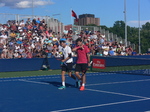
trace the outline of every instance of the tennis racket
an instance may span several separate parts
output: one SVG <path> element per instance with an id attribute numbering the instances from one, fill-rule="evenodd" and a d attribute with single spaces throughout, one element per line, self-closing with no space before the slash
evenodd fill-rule
<path id="1" fill-rule="evenodd" d="M 62 58 L 53 57 L 57 60 L 60 61 L 62 60 Z M 67 66 L 67 63 L 66 62 L 62 62 L 61 65 L 62 67 L 63 64 Z"/>

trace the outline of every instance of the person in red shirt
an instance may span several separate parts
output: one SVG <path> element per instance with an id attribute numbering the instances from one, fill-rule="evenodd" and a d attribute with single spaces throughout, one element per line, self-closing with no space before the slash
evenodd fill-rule
<path id="1" fill-rule="evenodd" d="M 72 48 L 72 51 L 76 51 L 77 53 L 77 60 L 75 70 L 75 74 L 78 79 L 79 79 L 78 83 L 78 87 L 79 85 L 80 87 L 80 91 L 86 90 L 85 89 L 86 76 L 86 72 L 89 65 L 90 67 L 90 56 L 89 52 L 90 52 L 87 46 L 82 43 L 82 39 L 80 38 L 79 37 L 76 41 L 77 45 L 73 50 Z M 82 72 L 82 76 L 80 76 L 80 74 L 78 73 Z M 81 83 L 82 85 L 80 86 L 80 81 L 80 79 L 82 83 Z"/>

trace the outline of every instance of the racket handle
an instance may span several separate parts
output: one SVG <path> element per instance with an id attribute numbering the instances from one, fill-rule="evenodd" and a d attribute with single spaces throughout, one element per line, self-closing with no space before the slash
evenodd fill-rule
<path id="1" fill-rule="evenodd" d="M 90 67 L 91 65 L 93 62 L 94 61 L 90 61 Z"/>

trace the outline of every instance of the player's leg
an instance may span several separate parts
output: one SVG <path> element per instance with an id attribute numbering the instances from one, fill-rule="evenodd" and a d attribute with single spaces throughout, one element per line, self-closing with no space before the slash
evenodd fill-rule
<path id="1" fill-rule="evenodd" d="M 76 77 L 72 74 L 71 70 L 69 73 L 68 71 L 68 75 L 73 79 L 76 80 Z"/>
<path id="2" fill-rule="evenodd" d="M 86 86 L 85 85 L 86 81 L 86 74 L 84 73 L 82 73 L 82 85 Z"/>
<path id="3" fill-rule="evenodd" d="M 61 73 L 62 81 L 62 85 L 65 86 L 65 75 L 66 71 L 62 71 Z M 64 83 L 63 84 L 63 82 L 64 82 Z"/>
<path id="4" fill-rule="evenodd" d="M 82 72 L 82 77 L 81 75 L 82 79 L 82 84 L 80 88 L 81 91 L 85 90 L 86 77 L 86 73 L 88 65 L 86 64 L 82 64 L 81 68 Z"/>
<path id="5" fill-rule="evenodd" d="M 76 71 L 75 70 L 75 74 L 78 79 L 81 80 L 80 72 Z"/>
<path id="6" fill-rule="evenodd" d="M 67 67 L 68 75 L 75 80 L 76 80 L 76 78 L 72 73 L 72 63 L 67 63 Z"/>
<path id="7" fill-rule="evenodd" d="M 81 83 L 80 85 L 82 79 L 80 75 L 81 68 L 80 64 L 76 64 L 75 70 L 75 74 L 77 78 L 78 79 L 76 83 L 77 87 L 80 87 Z"/>
<path id="8" fill-rule="evenodd" d="M 78 79 L 81 80 L 81 78 L 80 74 L 81 68 L 80 64 L 76 64 L 75 70 L 75 74 Z"/>
<path id="9" fill-rule="evenodd" d="M 66 88 L 65 84 L 65 80 L 66 68 L 65 66 L 62 66 L 61 76 L 62 78 L 62 86 L 57 89 L 65 89 Z"/>
<path id="10" fill-rule="evenodd" d="M 80 88 L 81 84 L 82 78 L 80 75 L 80 72 L 77 72 L 76 70 L 75 74 L 77 78 L 76 81 L 76 87 L 79 88 Z"/>

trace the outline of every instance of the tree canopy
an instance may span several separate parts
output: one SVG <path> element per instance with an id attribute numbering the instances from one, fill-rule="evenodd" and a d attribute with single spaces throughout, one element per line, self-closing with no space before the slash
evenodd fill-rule
<path id="1" fill-rule="evenodd" d="M 146 53 L 148 50 L 149 47 L 150 49 L 150 24 L 148 21 L 146 24 L 142 25 L 142 27 L 140 29 L 141 46 L 141 49 L 142 53 Z M 119 37 L 125 38 L 125 25 L 124 21 L 116 21 L 113 26 L 114 27 L 111 27 L 101 26 L 102 29 L 109 30 L 109 32 L 111 32 L 115 34 L 117 34 L 118 38 Z M 129 42 L 130 40 L 130 42 L 135 44 L 136 46 L 136 50 L 138 53 L 139 41 L 139 28 L 135 27 L 133 27 L 127 26 L 127 38 Z"/>

